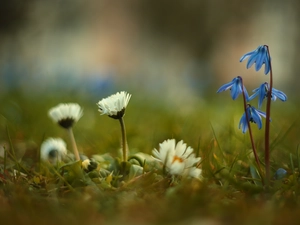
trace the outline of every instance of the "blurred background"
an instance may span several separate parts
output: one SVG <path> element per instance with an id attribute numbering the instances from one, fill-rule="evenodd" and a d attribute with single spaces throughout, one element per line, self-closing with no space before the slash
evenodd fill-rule
<path id="1" fill-rule="evenodd" d="M 249 93 L 270 77 L 263 75 L 263 71 L 255 72 L 254 68 L 246 69 L 246 62 L 238 62 L 241 56 L 263 44 L 269 45 L 272 59 L 274 78 L 274 87 L 285 92 L 290 100 L 286 103 L 276 103 L 278 108 L 287 107 L 292 110 L 297 109 L 297 99 L 299 95 L 298 80 L 298 67 L 300 6 L 300 2 L 295 0 L 285 1 L 254 0 L 250 1 L 230 0 L 181 0 L 177 1 L 163 0 L 131 0 L 127 1 L 101 0 L 97 1 L 65 0 L 42 1 L 38 0 L 11 0 L 2 2 L 0 9 L 0 95 L 2 120 L 8 120 L 16 124 L 27 121 L 29 129 L 33 132 L 32 122 L 36 119 L 35 114 L 39 109 L 45 119 L 45 126 L 54 126 L 46 115 L 48 109 L 63 101 L 78 102 L 85 106 L 85 121 L 81 124 L 82 129 L 93 128 L 97 117 L 96 102 L 109 95 L 122 90 L 129 91 L 133 96 L 130 104 L 151 104 L 155 112 L 159 111 L 161 106 L 170 107 L 174 114 L 190 112 L 196 108 L 203 115 L 208 115 L 216 124 L 220 118 L 228 121 L 228 115 L 223 109 L 231 110 L 234 105 L 228 93 L 216 94 L 216 90 L 223 84 L 239 75 L 243 77 Z M 34 103 L 39 101 L 45 101 L 42 109 Z M 236 129 L 239 119 L 240 113 L 233 123 Z M 289 110 L 285 110 L 285 116 L 290 117 Z M 288 127 L 294 121 L 288 121 Z M 176 136 L 174 129 L 170 133 Z M 144 105 L 138 109 L 144 110 Z M 88 106 L 94 110 L 89 111 Z M 135 116 L 140 117 L 141 113 Z"/>
<path id="2" fill-rule="evenodd" d="M 288 96 L 296 95 L 298 58 L 296 54 L 299 50 L 299 11 L 300 3 L 296 1 L 270 1 L 256 0 L 250 1 L 228 0 L 193 0 L 177 1 L 159 0 L 102 1 L 60 0 L 49 1 L 27 0 L 2 1 L 0 11 L 0 94 L 18 90 L 25 95 L 35 95 L 41 93 L 62 91 L 74 92 L 102 97 L 117 90 L 137 90 L 141 93 L 149 93 L 171 101 L 190 101 L 213 94 L 220 85 L 238 75 L 244 76 L 249 90 L 258 86 L 260 80 L 264 81 L 267 77 L 262 72 L 256 73 L 253 68 L 246 70 L 246 63 L 239 63 L 239 58 L 245 53 L 254 49 L 260 44 L 269 44 L 271 53 L 276 87 L 286 92 Z"/>

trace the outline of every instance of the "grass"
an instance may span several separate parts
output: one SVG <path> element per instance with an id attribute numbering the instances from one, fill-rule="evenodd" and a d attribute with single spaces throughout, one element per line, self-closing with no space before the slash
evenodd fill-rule
<path id="1" fill-rule="evenodd" d="M 237 103 L 231 105 L 221 97 L 204 106 L 195 104 L 194 110 L 186 112 L 164 102 L 149 98 L 132 96 L 125 117 L 130 156 L 140 152 L 151 154 L 152 148 L 158 148 L 158 144 L 167 139 L 174 138 L 178 141 L 182 139 L 201 156 L 201 167 L 203 171 L 203 180 L 184 178 L 173 181 L 158 168 L 146 163 L 144 175 L 133 175 L 123 181 L 117 174 L 110 175 L 106 170 L 86 173 L 80 168 L 80 163 L 70 163 L 56 169 L 46 166 L 39 161 L 39 146 L 48 137 L 62 137 L 71 147 L 66 133 L 47 117 L 47 110 L 61 102 L 78 102 L 84 109 L 84 115 L 74 127 L 74 133 L 79 150 L 90 157 L 95 154 L 103 155 L 109 153 L 107 160 L 112 163 L 117 163 L 113 160 L 119 156 L 121 134 L 118 122 L 98 113 L 96 105 L 97 100 L 90 100 L 85 96 L 61 96 L 54 97 L 41 96 L 28 98 L 12 92 L 1 99 L 0 120 L 0 144 L 7 149 L 0 163 L 0 212 L 2 224 L 157 224 L 296 224 L 300 216 L 299 199 L 299 152 L 297 148 L 299 141 L 298 108 L 286 102 L 283 109 L 280 103 L 272 105 L 271 142 L 271 170 L 273 175 L 278 168 L 283 168 L 289 172 L 283 180 L 272 180 L 270 192 L 266 192 L 257 177 L 248 134 L 244 135 L 237 127 L 242 112 Z M 264 147 L 263 136 L 264 132 L 253 125 L 254 138 L 262 164 Z"/>

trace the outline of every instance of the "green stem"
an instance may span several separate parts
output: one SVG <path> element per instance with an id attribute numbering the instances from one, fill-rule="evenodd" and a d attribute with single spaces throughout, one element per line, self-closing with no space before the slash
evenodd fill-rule
<path id="1" fill-rule="evenodd" d="M 123 118 L 122 116 L 119 120 L 121 126 L 122 138 L 122 142 L 123 158 L 123 162 L 127 162 L 128 154 L 128 149 L 126 136 L 126 132 L 125 123 L 123 119 Z"/>
<path id="2" fill-rule="evenodd" d="M 13 146 L 13 144 L 9 133 L 8 126 L 6 126 L 7 137 L 8 137 L 10 148 L 12 152 L 12 154 L 11 154 L 13 159 L 16 164 L 18 169 L 17 174 L 17 176 L 20 176 L 20 166 L 19 162 L 16 157 L 15 150 Z"/>
<path id="3" fill-rule="evenodd" d="M 265 165 L 266 175 L 265 182 L 267 190 L 269 188 L 270 176 L 270 121 L 271 103 L 271 96 L 273 84 L 273 80 L 272 69 L 271 60 L 269 60 L 270 68 L 270 76 L 269 89 L 267 95 L 266 117 L 265 134 Z M 265 46 L 267 49 L 269 57 L 270 57 L 269 47 L 266 44 Z"/>
<path id="4" fill-rule="evenodd" d="M 72 146 L 76 161 L 80 160 L 80 158 L 76 143 L 72 129 L 72 127 L 71 127 L 67 129 L 68 131 L 68 133 Z"/>
<path id="5" fill-rule="evenodd" d="M 4 149 L 4 163 L 3 174 L 6 179 L 6 169 L 7 155 L 7 149 L 6 151 L 5 147 L 3 147 Z"/>

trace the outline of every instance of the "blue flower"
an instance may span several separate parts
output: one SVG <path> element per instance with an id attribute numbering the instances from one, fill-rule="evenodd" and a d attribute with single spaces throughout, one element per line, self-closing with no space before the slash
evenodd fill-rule
<path id="1" fill-rule="evenodd" d="M 244 88 L 244 92 L 246 97 L 247 102 L 249 97 L 246 89 L 245 86 L 242 89 L 242 79 L 239 75 L 238 77 L 236 77 L 230 82 L 223 85 L 218 89 L 217 93 L 219 93 L 225 91 L 229 89 L 231 90 L 231 96 L 233 100 L 237 99 L 237 98 L 243 91 Z"/>
<path id="2" fill-rule="evenodd" d="M 287 174 L 287 171 L 285 169 L 281 168 L 280 168 L 275 172 L 274 177 L 275 180 L 280 180 L 284 178 Z"/>
<path id="3" fill-rule="evenodd" d="M 269 55 L 268 50 L 266 45 L 260 45 L 256 50 L 249 52 L 245 54 L 240 58 L 240 62 L 244 61 L 248 56 L 249 58 L 247 64 L 247 69 L 250 68 L 255 62 L 255 69 L 256 71 L 260 70 L 263 64 L 265 64 L 265 75 L 267 75 L 269 73 L 270 69 L 270 60 L 271 60 Z"/>
<path id="4" fill-rule="evenodd" d="M 249 122 L 251 122 L 256 123 L 259 129 L 263 128 L 262 127 L 262 121 L 261 116 L 266 117 L 266 113 L 256 109 L 252 106 L 248 104 L 247 107 L 246 111 L 247 113 Z M 247 129 L 248 129 L 248 125 L 246 115 L 246 113 L 244 113 L 241 118 L 240 122 L 239 123 L 239 130 L 242 126 L 242 132 L 245 133 L 246 133 Z"/>
<path id="5" fill-rule="evenodd" d="M 249 97 L 249 101 L 250 101 L 256 97 L 257 95 L 258 97 L 258 108 L 262 108 L 261 107 L 263 101 L 267 96 L 267 94 L 269 90 L 269 84 L 266 82 L 262 84 L 257 88 L 253 90 L 254 94 Z M 274 102 L 277 98 L 277 97 L 282 101 L 286 101 L 287 99 L 287 98 L 286 94 L 281 91 L 278 90 L 272 87 L 271 98 Z"/>

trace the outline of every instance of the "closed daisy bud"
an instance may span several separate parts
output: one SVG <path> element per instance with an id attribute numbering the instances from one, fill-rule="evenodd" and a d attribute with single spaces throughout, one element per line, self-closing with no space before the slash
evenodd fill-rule
<path id="1" fill-rule="evenodd" d="M 49 110 L 49 115 L 52 119 L 53 121 L 57 123 L 62 127 L 66 129 L 71 128 L 75 122 L 76 122 L 82 117 L 83 113 L 82 109 L 81 108 L 78 104 L 74 103 L 70 103 L 64 104 L 62 103 L 54 107 Z"/>
<path id="2" fill-rule="evenodd" d="M 62 139 L 58 138 L 49 138 L 43 142 L 40 149 L 40 156 L 43 161 L 47 161 L 51 163 L 51 164 L 55 164 L 63 159 L 64 157 L 67 153 L 66 144 Z"/>
<path id="3" fill-rule="evenodd" d="M 83 168 L 85 172 L 90 172 L 96 169 L 98 165 L 97 163 L 88 159 L 84 159 L 86 160 L 82 161 L 82 168 Z"/>

